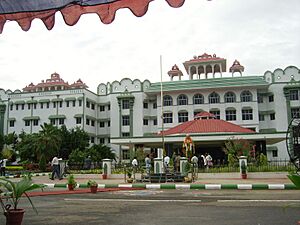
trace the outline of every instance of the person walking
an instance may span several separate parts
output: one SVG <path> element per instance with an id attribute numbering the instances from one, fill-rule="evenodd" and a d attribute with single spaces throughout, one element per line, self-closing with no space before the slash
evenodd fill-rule
<path id="1" fill-rule="evenodd" d="M 137 157 L 134 157 L 133 161 L 132 159 L 133 174 L 133 178 L 135 181 L 135 174 L 137 170 L 138 164 Z"/>
<path id="2" fill-rule="evenodd" d="M 206 153 L 207 168 L 208 169 L 213 166 L 212 160 L 213 160 L 209 153 Z"/>
<path id="3" fill-rule="evenodd" d="M 56 177 L 61 180 L 62 179 L 60 175 L 59 161 L 57 156 L 54 156 L 51 163 L 52 169 L 52 174 L 50 179 L 52 180 L 56 179 L 54 178 Z"/>
<path id="4" fill-rule="evenodd" d="M 168 167 L 170 162 L 170 158 L 167 154 L 164 158 L 163 162 L 165 171 L 165 173 L 168 173 L 169 172 Z"/>

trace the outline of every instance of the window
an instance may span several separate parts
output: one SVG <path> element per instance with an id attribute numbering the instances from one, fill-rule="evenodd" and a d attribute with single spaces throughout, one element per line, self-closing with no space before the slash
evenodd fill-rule
<path id="1" fill-rule="evenodd" d="M 220 111 L 218 110 L 210 110 L 210 113 L 215 115 L 216 119 L 220 119 Z"/>
<path id="2" fill-rule="evenodd" d="M 157 107 L 157 103 L 155 101 L 153 104 L 153 109 L 156 109 Z"/>
<path id="3" fill-rule="evenodd" d="M 31 104 L 28 104 L 28 110 L 32 109 L 31 108 Z"/>
<path id="4" fill-rule="evenodd" d="M 100 138 L 99 142 L 100 140 L 100 144 L 105 144 L 105 138 Z"/>
<path id="5" fill-rule="evenodd" d="M 26 120 L 25 122 L 25 126 L 30 126 L 30 120 Z"/>
<path id="6" fill-rule="evenodd" d="M 25 106 L 25 104 L 22 104 L 21 107 L 22 110 L 24 110 Z"/>
<path id="7" fill-rule="evenodd" d="M 148 119 L 143 119 L 143 125 L 146 126 L 148 125 Z"/>
<path id="8" fill-rule="evenodd" d="M 9 120 L 9 125 L 10 127 L 14 127 L 15 122 L 16 121 L 12 120 L 10 122 Z"/>
<path id="9" fill-rule="evenodd" d="M 300 108 L 292 108 L 291 110 L 291 114 L 292 118 L 300 118 Z"/>
<path id="10" fill-rule="evenodd" d="M 16 104 L 16 110 L 18 110 L 18 104 Z"/>
<path id="11" fill-rule="evenodd" d="M 107 138 L 107 142 L 110 143 L 110 138 Z"/>
<path id="12" fill-rule="evenodd" d="M 252 100 L 252 95 L 250 91 L 243 91 L 241 94 L 241 102 L 251 102 Z"/>
<path id="13" fill-rule="evenodd" d="M 107 127 L 110 127 L 110 121 L 107 122 Z"/>
<path id="14" fill-rule="evenodd" d="M 259 103 L 263 103 L 263 96 L 262 95 L 258 95 L 257 98 L 257 102 Z"/>
<path id="15" fill-rule="evenodd" d="M 122 159 L 130 159 L 130 151 L 126 149 L 127 150 L 123 149 L 122 152 Z"/>
<path id="16" fill-rule="evenodd" d="M 76 120 L 76 124 L 81 124 L 82 120 L 82 118 L 81 117 L 77 117 Z"/>
<path id="17" fill-rule="evenodd" d="M 232 92 L 227 92 L 224 97 L 225 102 L 227 103 L 231 103 L 236 102 L 236 97 L 234 93 Z"/>
<path id="18" fill-rule="evenodd" d="M 59 118 L 59 125 L 63 125 L 64 123 L 64 118 Z"/>
<path id="19" fill-rule="evenodd" d="M 56 102 L 53 102 L 53 108 L 56 108 Z"/>
<path id="20" fill-rule="evenodd" d="M 37 105 L 37 103 L 34 103 L 33 106 L 34 109 L 36 109 Z"/>
<path id="21" fill-rule="evenodd" d="M 82 100 L 79 100 L 79 107 L 83 106 L 82 105 Z"/>
<path id="22" fill-rule="evenodd" d="M 50 107 L 50 103 L 48 102 L 47 101 L 46 108 L 49 108 Z"/>
<path id="23" fill-rule="evenodd" d="M 225 111 L 226 117 L 226 121 L 236 121 L 236 110 L 234 109 L 229 109 Z"/>
<path id="24" fill-rule="evenodd" d="M 69 103 L 71 102 L 67 101 L 66 102 L 66 107 L 69 107 Z"/>
<path id="25" fill-rule="evenodd" d="M 129 109 L 129 100 L 122 100 L 122 109 Z"/>
<path id="26" fill-rule="evenodd" d="M 173 114 L 171 113 L 163 113 L 163 123 L 173 123 Z"/>
<path id="27" fill-rule="evenodd" d="M 167 95 L 163 97 L 163 106 L 172 106 L 173 104 L 173 100 L 171 96 Z"/>
<path id="28" fill-rule="evenodd" d="M 194 117 L 199 113 L 200 113 L 204 110 L 198 110 L 200 109 L 194 111 Z"/>
<path id="29" fill-rule="evenodd" d="M 179 105 L 188 105 L 188 99 L 186 95 L 181 94 L 181 95 L 178 96 L 177 103 Z"/>
<path id="30" fill-rule="evenodd" d="M 91 109 L 94 110 L 95 110 L 95 104 L 93 103 L 91 103 Z"/>
<path id="31" fill-rule="evenodd" d="M 90 125 L 90 120 L 88 119 L 86 119 L 86 125 Z"/>
<path id="32" fill-rule="evenodd" d="M 10 111 L 14 110 L 13 109 L 13 104 L 11 104 L 10 107 Z"/>
<path id="33" fill-rule="evenodd" d="M 254 110 L 250 109 L 242 109 L 242 120 L 253 120 L 253 112 L 252 111 Z"/>
<path id="34" fill-rule="evenodd" d="M 267 98 L 269 98 L 269 102 L 274 102 L 274 95 L 271 95 Z"/>
<path id="35" fill-rule="evenodd" d="M 209 103 L 212 104 L 220 103 L 220 96 L 216 93 L 214 92 L 210 94 L 209 97 Z"/>
<path id="36" fill-rule="evenodd" d="M 91 143 L 95 143 L 95 137 L 91 137 L 90 139 Z"/>
<path id="37" fill-rule="evenodd" d="M 44 104 L 42 103 L 40 103 L 40 108 L 43 109 Z"/>
<path id="38" fill-rule="evenodd" d="M 275 120 L 275 113 L 271 113 L 270 116 L 270 120 Z"/>
<path id="39" fill-rule="evenodd" d="M 99 124 L 100 127 L 105 127 L 105 122 L 101 121 Z"/>
<path id="40" fill-rule="evenodd" d="M 72 103 L 73 103 L 73 107 L 77 106 L 76 105 L 76 100 L 73 100 Z"/>
<path id="41" fill-rule="evenodd" d="M 290 100 L 299 100 L 299 97 L 298 90 L 290 90 Z"/>
<path id="42" fill-rule="evenodd" d="M 57 124 L 56 123 L 55 119 L 50 119 L 50 123 L 53 125 Z"/>
<path id="43" fill-rule="evenodd" d="M 34 121 L 33 119 L 33 124 L 34 126 L 38 126 L 39 124 L 37 119 L 35 119 Z"/>
<path id="44" fill-rule="evenodd" d="M 204 104 L 204 99 L 203 95 L 199 94 L 195 94 L 193 97 L 193 104 Z"/>
<path id="45" fill-rule="evenodd" d="M 188 112 L 178 112 L 178 123 L 180 123 L 188 121 Z"/>
<path id="46" fill-rule="evenodd" d="M 259 115 L 259 121 L 264 121 L 265 119 L 264 115 L 260 114 Z"/>
<path id="47" fill-rule="evenodd" d="M 104 105 L 100 105 L 99 111 L 100 110 L 101 112 L 105 111 L 105 106 Z"/>
<path id="48" fill-rule="evenodd" d="M 108 111 L 110 111 L 110 105 L 108 105 Z"/>
<path id="49" fill-rule="evenodd" d="M 86 101 L 86 107 L 89 108 L 90 108 L 90 102 L 88 101 Z"/>
<path id="50" fill-rule="evenodd" d="M 61 100 L 59 103 L 59 107 L 62 108 L 63 102 Z"/>
<path id="51" fill-rule="evenodd" d="M 278 151 L 276 150 L 272 150 L 272 157 L 278 157 Z"/>
<path id="52" fill-rule="evenodd" d="M 122 137 L 129 137 L 130 135 L 131 134 L 127 132 L 123 132 L 122 135 Z"/>
<path id="53" fill-rule="evenodd" d="M 146 102 L 143 103 L 143 108 L 146 109 L 148 109 L 148 103 Z"/>
<path id="54" fill-rule="evenodd" d="M 122 116 L 122 125 L 125 126 L 129 126 L 130 124 L 130 120 L 129 115 L 125 115 L 127 116 Z"/>
<path id="55" fill-rule="evenodd" d="M 153 125 L 157 125 L 157 119 L 154 119 L 153 121 Z"/>
<path id="56" fill-rule="evenodd" d="M 95 126 L 95 121 L 93 120 L 91 120 L 91 126 Z"/>

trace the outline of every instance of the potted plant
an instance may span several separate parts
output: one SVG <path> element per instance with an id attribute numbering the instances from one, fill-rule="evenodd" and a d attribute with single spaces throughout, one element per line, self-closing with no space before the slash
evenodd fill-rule
<path id="1" fill-rule="evenodd" d="M 87 185 L 90 189 L 92 194 L 93 193 L 97 193 L 98 183 L 97 182 L 93 180 L 89 180 L 87 183 Z"/>
<path id="2" fill-rule="evenodd" d="M 242 179 L 247 179 L 247 167 L 244 161 L 242 161 L 241 164 L 241 175 Z"/>
<path id="3" fill-rule="evenodd" d="M 67 183 L 68 185 L 68 189 L 71 191 L 73 191 L 77 184 L 77 182 L 76 182 L 73 174 L 70 174 L 68 177 Z"/>
<path id="4" fill-rule="evenodd" d="M 107 165 L 105 162 L 104 165 L 102 177 L 103 179 L 107 179 Z"/>
<path id="5" fill-rule="evenodd" d="M 132 172 L 129 170 L 128 169 L 127 176 L 128 176 L 127 181 L 129 183 L 133 183 Z"/>
<path id="6" fill-rule="evenodd" d="M 27 193 L 29 191 L 41 188 L 41 189 L 45 186 L 43 185 L 38 184 L 34 184 L 33 185 L 32 180 L 28 179 L 28 177 L 24 177 L 24 178 L 17 182 L 13 182 L 8 179 L 4 178 L 0 178 L 0 192 L 3 191 L 2 195 L 0 197 L 0 203 L 6 218 L 6 225 L 21 225 L 22 223 L 23 217 L 25 210 L 20 208 L 18 208 L 18 204 L 23 194 L 24 195 L 26 196 L 35 212 L 37 213 L 37 211 L 33 204 L 33 203 Z M 4 202 L 4 200 L 5 199 L 8 201 Z M 3 187 L 4 189 L 1 188 Z"/>

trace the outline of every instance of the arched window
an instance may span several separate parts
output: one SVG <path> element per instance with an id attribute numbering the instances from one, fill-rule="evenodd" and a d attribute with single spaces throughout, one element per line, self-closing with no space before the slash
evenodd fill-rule
<path id="1" fill-rule="evenodd" d="M 173 104 L 173 100 L 171 96 L 167 95 L 163 97 L 163 106 L 172 106 Z"/>
<path id="2" fill-rule="evenodd" d="M 204 98 L 202 94 L 195 94 L 193 97 L 193 104 L 204 104 Z"/>
<path id="3" fill-rule="evenodd" d="M 210 94 L 209 97 L 209 103 L 212 104 L 220 103 L 220 98 L 219 94 L 218 94 L 215 92 L 214 92 Z"/>
<path id="4" fill-rule="evenodd" d="M 227 92 L 224 97 L 225 102 L 227 103 L 231 103 L 236 102 L 236 97 L 234 93 L 232 92 Z"/>
<path id="5" fill-rule="evenodd" d="M 243 91 L 241 94 L 241 102 L 251 102 L 252 100 L 252 95 L 250 91 Z"/>
<path id="6" fill-rule="evenodd" d="M 178 96 L 177 100 L 177 104 L 180 105 L 188 105 L 188 99 L 186 95 L 182 94 Z"/>

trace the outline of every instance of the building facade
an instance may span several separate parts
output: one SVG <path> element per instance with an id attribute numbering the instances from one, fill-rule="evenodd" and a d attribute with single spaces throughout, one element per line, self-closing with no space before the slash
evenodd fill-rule
<path id="1" fill-rule="evenodd" d="M 182 79 L 183 73 L 176 64 L 168 72 L 171 81 L 152 83 L 148 80 L 142 81 L 125 78 L 120 81 L 98 85 L 96 93 L 90 91 L 80 79 L 76 82 L 70 85 L 66 82 L 56 73 L 52 74 L 51 78 L 36 85 L 31 84 L 20 90 L 13 91 L 0 89 L 0 133 L 5 134 L 14 132 L 18 134 L 23 131 L 30 133 L 38 132 L 42 123 L 50 123 L 57 126 L 65 125 L 69 129 L 78 126 L 84 129 L 90 135 L 90 143 L 110 145 L 120 159 L 127 159 L 131 148 L 142 147 L 148 149 L 160 148 L 162 140 L 157 135 L 162 129 L 166 130 L 180 124 L 193 119 L 196 114 L 202 111 L 206 111 L 213 114 L 218 118 L 243 127 L 252 129 L 257 135 L 252 137 L 264 143 L 264 149 L 269 159 L 288 159 L 284 138 L 290 121 L 293 117 L 300 118 L 300 70 L 294 66 L 267 72 L 259 76 L 243 75 L 244 67 L 236 60 L 229 69 L 230 76 L 226 75 L 226 59 L 213 55 L 203 54 L 183 63 L 188 79 Z M 231 136 L 239 137 L 238 134 L 219 134 L 215 137 L 210 134 L 202 134 L 195 137 L 199 144 L 209 146 L 209 142 L 226 139 Z M 166 143 L 171 149 L 174 143 L 182 143 L 183 137 L 178 135 L 177 139 L 173 137 L 166 137 Z"/>

